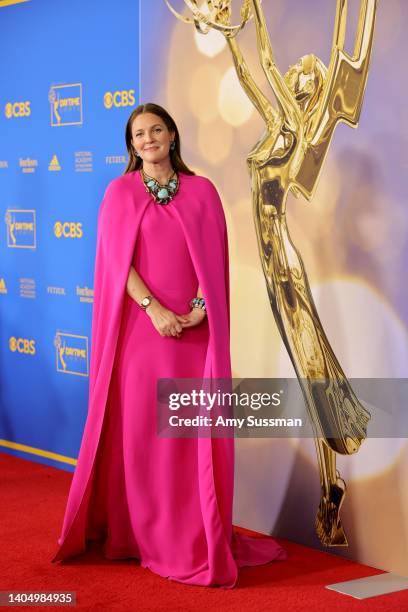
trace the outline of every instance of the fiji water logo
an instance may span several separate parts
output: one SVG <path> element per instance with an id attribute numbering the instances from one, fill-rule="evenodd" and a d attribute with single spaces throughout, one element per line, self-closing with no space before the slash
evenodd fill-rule
<path id="1" fill-rule="evenodd" d="M 36 227 L 35 210 L 12 209 L 8 209 L 5 216 L 5 220 L 7 228 L 7 246 L 11 248 L 27 248 L 36 249 Z"/>
<path id="2" fill-rule="evenodd" d="M 56 367 L 57 371 L 69 374 L 84 376 L 88 376 L 89 372 L 88 363 L 88 337 L 75 334 L 62 332 L 58 331 L 55 336 L 54 340 L 54 344 L 56 348 Z"/>
<path id="3" fill-rule="evenodd" d="M 51 118 L 51 126 L 56 127 L 66 125 L 82 125 L 83 121 L 82 102 L 82 83 L 75 84 L 55 85 L 50 88 L 48 98 L 50 104 Z"/>

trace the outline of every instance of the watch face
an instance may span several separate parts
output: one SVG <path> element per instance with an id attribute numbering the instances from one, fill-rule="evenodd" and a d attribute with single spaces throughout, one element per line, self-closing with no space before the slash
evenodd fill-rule
<path id="1" fill-rule="evenodd" d="M 150 298 L 148 297 L 144 297 L 146 298 L 143 298 L 142 302 L 141 302 L 143 306 L 148 306 L 150 302 Z"/>

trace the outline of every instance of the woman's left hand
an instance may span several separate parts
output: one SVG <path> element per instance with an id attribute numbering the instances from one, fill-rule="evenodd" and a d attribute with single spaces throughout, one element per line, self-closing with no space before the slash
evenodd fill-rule
<path id="1" fill-rule="evenodd" d="M 182 320 L 178 319 L 183 328 L 196 326 L 201 323 L 206 316 L 206 312 L 201 308 L 192 308 L 188 314 L 182 315 Z"/>

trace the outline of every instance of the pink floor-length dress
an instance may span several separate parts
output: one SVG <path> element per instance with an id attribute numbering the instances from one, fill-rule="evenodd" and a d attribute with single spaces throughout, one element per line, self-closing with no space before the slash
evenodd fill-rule
<path id="1" fill-rule="evenodd" d="M 111 559 L 137 557 L 142 565 L 163 576 L 185 576 L 203 571 L 207 563 L 207 548 L 199 498 L 196 438 L 160 438 L 156 432 L 156 380 L 161 377 L 190 378 L 202 377 L 205 362 L 209 333 L 207 317 L 198 326 L 184 329 L 181 338 L 163 337 L 156 331 L 148 315 L 126 294 L 121 325 L 110 386 L 102 436 L 96 459 L 94 484 L 87 518 L 86 539 L 103 540 L 104 555 Z M 197 295 L 198 281 L 182 228 L 172 204 L 160 205 L 151 200 L 144 213 L 137 239 L 132 263 L 153 295 L 166 307 L 179 314 L 186 314 L 189 310 L 189 300 Z"/>

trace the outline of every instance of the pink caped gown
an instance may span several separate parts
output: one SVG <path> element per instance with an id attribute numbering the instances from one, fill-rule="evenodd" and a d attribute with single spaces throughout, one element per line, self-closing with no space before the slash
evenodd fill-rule
<path id="1" fill-rule="evenodd" d="M 204 572 L 208 566 L 206 538 L 199 498 L 197 438 L 160 438 L 156 432 L 156 379 L 162 377 L 199 378 L 203 375 L 209 332 L 207 317 L 197 326 L 183 330 L 181 338 L 163 337 L 156 331 L 148 315 L 126 294 L 121 325 L 110 386 L 103 430 L 96 458 L 94 483 L 87 516 L 86 539 L 102 540 L 105 557 L 112 559 L 136 557 L 143 566 L 162 576 L 191 584 L 200 584 L 200 578 L 194 583 L 194 576 Z M 198 281 L 182 228 L 171 202 L 167 205 L 156 204 L 152 199 L 144 212 L 134 251 L 133 264 L 152 294 L 166 307 L 178 314 L 186 314 L 189 310 L 189 302 L 197 293 Z M 286 552 L 270 537 L 265 544 L 262 562 L 262 545 L 258 540 L 257 563 L 286 558 Z M 243 549 L 241 554 L 250 558 L 252 551 Z"/>

